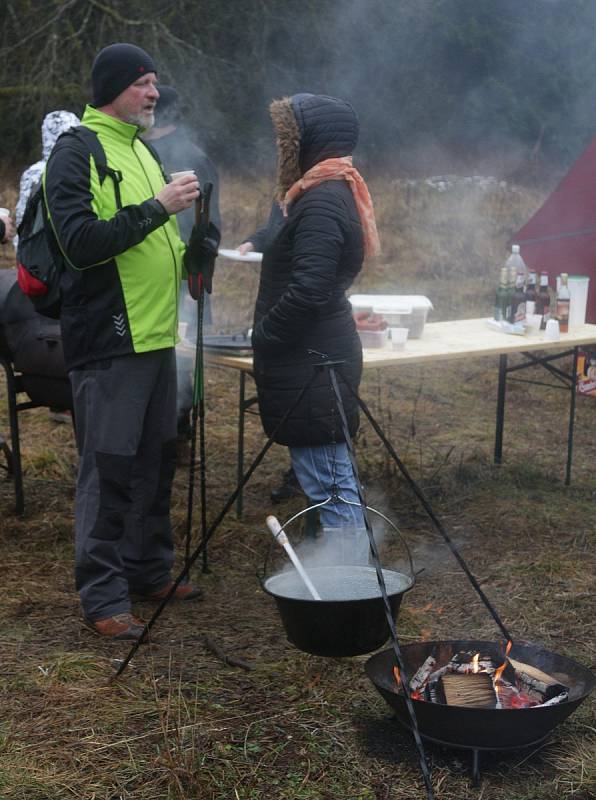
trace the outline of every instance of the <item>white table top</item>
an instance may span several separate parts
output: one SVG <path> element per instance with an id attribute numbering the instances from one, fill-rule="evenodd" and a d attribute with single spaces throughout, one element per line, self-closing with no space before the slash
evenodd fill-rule
<path id="1" fill-rule="evenodd" d="M 390 341 L 382 348 L 367 349 L 363 351 L 364 368 L 373 368 L 387 366 L 490 355 L 496 355 L 538 350 L 562 351 L 583 344 L 596 344 L 596 324 L 586 324 L 561 335 L 559 341 L 545 341 L 543 330 L 523 336 L 511 335 L 488 328 L 486 319 L 468 319 L 431 323 L 426 323 L 421 339 L 408 339 L 403 350 L 393 350 Z M 206 351 L 205 355 L 207 362 L 251 372 L 253 363 L 252 357 L 221 354 L 214 351 Z"/>

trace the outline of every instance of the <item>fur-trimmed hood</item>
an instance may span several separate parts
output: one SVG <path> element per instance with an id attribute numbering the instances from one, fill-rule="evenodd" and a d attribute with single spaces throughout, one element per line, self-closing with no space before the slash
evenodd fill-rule
<path id="1" fill-rule="evenodd" d="M 277 152 L 278 156 L 276 197 L 281 201 L 287 190 L 306 172 L 317 163 L 329 158 L 351 155 L 357 143 L 359 128 L 357 116 L 351 105 L 343 100 L 323 95 L 316 95 L 303 93 L 273 101 L 270 106 L 270 113 L 276 134 Z"/>

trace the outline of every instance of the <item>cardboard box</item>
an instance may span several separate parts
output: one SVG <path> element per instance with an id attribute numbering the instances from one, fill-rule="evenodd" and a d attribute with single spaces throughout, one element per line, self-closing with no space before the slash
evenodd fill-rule
<path id="1" fill-rule="evenodd" d="M 577 393 L 582 395 L 596 398 L 596 349 L 588 352 L 581 352 L 578 354 L 577 379 L 576 388 L 577 386 Z"/>

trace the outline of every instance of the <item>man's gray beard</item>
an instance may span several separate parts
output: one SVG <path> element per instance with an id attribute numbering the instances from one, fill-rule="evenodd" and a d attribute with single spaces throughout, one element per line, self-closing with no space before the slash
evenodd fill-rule
<path id="1" fill-rule="evenodd" d="M 155 122 L 155 116 L 153 112 L 148 112 L 146 113 L 141 113 L 134 115 L 130 115 L 125 121 L 130 124 L 135 125 L 145 130 L 149 130 L 154 126 Z"/>

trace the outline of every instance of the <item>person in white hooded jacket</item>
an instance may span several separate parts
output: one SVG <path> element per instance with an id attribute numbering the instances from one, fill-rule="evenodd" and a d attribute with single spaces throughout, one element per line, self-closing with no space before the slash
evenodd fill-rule
<path id="1" fill-rule="evenodd" d="M 41 128 L 42 148 L 42 158 L 27 168 L 23 173 L 20 180 L 19 196 L 15 212 L 15 223 L 17 228 L 22 220 L 27 203 L 32 191 L 40 180 L 46 163 L 53 147 L 60 135 L 71 128 L 80 125 L 80 120 L 75 114 L 65 110 L 57 110 L 48 113 L 43 120 Z M 16 250 L 18 242 L 18 236 L 14 235 L 13 242 Z"/>
<path id="2" fill-rule="evenodd" d="M 44 168 L 52 150 L 58 138 L 61 134 L 74 127 L 80 125 L 80 120 L 75 114 L 65 110 L 57 110 L 48 113 L 43 120 L 41 128 L 42 148 L 42 158 L 27 168 L 23 173 L 20 180 L 19 195 L 15 211 L 15 230 L 22 220 L 29 197 L 41 179 Z M 51 420 L 58 423 L 68 423 L 72 421 L 70 412 L 58 407 L 51 406 L 49 414 Z M 16 251 L 18 243 L 18 234 L 15 234 L 12 241 Z"/>

